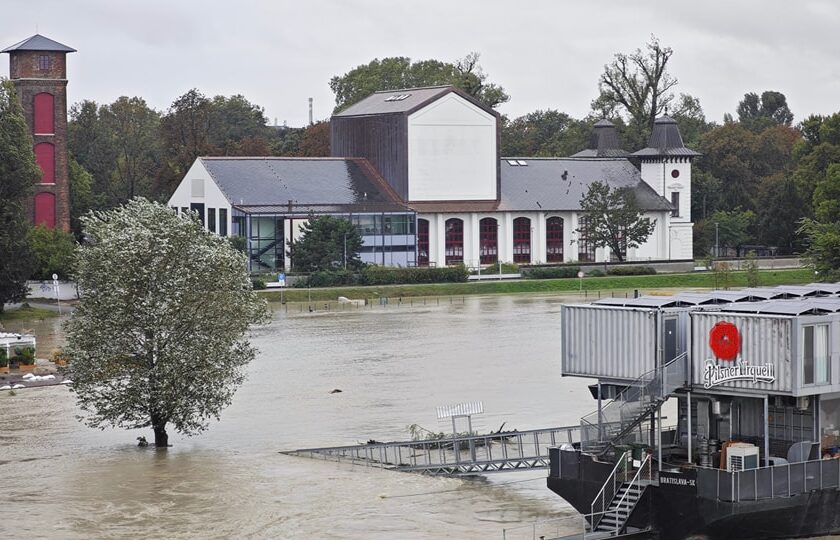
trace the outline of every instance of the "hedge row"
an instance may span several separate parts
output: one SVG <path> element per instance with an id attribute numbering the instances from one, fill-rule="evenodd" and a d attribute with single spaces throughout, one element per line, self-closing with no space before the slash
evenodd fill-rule
<path id="1" fill-rule="evenodd" d="M 557 267 L 536 267 L 524 269 L 522 271 L 524 277 L 532 279 L 551 279 L 576 277 L 580 269 L 579 267 L 565 266 L 559 266 Z"/>
<path id="2" fill-rule="evenodd" d="M 658 272 L 652 267 L 648 266 L 617 266 L 608 270 L 609 275 L 623 276 L 640 275 L 654 275 Z"/>
<path id="3" fill-rule="evenodd" d="M 401 268 L 370 265 L 357 272 L 346 270 L 312 272 L 307 280 L 302 280 L 296 283 L 294 287 L 324 287 L 354 285 L 379 285 L 429 283 L 466 282 L 469 274 L 465 266 L 459 266 L 440 268 Z"/>

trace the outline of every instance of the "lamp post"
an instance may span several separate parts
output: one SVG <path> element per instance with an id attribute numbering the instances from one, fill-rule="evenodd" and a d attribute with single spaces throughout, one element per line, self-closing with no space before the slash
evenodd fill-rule
<path id="1" fill-rule="evenodd" d="M 347 266 L 347 233 L 344 233 L 343 238 L 343 267 L 346 272 Z"/>
<path id="2" fill-rule="evenodd" d="M 715 221 L 715 257 L 719 259 L 719 223 Z"/>

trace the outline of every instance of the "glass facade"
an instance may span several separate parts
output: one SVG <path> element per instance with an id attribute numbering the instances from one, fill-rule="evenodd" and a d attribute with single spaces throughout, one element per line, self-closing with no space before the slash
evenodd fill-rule
<path id="1" fill-rule="evenodd" d="M 248 246 L 251 271 L 273 271 L 284 267 L 285 256 L 284 223 L 283 217 L 271 216 L 251 216 L 249 220 L 249 239 Z"/>

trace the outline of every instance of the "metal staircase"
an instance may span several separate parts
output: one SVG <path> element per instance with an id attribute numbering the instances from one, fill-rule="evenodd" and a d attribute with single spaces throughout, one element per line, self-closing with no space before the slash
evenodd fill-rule
<path id="1" fill-rule="evenodd" d="M 624 533 L 627 529 L 627 523 L 632 513 L 641 499 L 648 485 L 652 483 L 654 474 L 651 455 L 646 454 L 641 464 L 630 479 L 627 479 L 633 471 L 628 467 L 632 463 L 630 453 L 626 452 L 620 458 L 612 473 L 605 482 L 601 490 L 592 502 L 591 513 L 585 517 L 583 538 L 605 538 L 614 537 Z"/>
<path id="2" fill-rule="evenodd" d="M 606 405 L 581 419 L 581 448 L 583 452 L 599 456 L 604 455 L 617 446 L 630 442 L 643 442 L 637 438 L 644 438 L 644 431 L 641 427 L 672 393 L 685 385 L 687 373 L 686 360 L 687 355 L 684 353 L 662 366 L 643 375 L 631 383 Z M 638 434 L 636 438 L 636 428 L 640 428 Z"/>

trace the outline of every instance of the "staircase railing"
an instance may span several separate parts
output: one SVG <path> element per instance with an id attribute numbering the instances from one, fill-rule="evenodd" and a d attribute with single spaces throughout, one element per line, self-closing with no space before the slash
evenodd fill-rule
<path id="1" fill-rule="evenodd" d="M 651 483 L 653 474 L 652 467 L 652 461 L 651 454 L 646 453 L 641 465 L 627 487 L 627 488 L 615 507 L 616 511 L 616 516 L 614 534 L 616 536 L 621 532 L 629 518 L 632 509 L 629 509 L 626 517 L 622 521 L 618 516 L 618 511 L 622 508 L 626 498 L 636 486 L 640 486 L 643 479 Z M 640 501 L 643 489 L 639 491 L 639 499 Z"/>
<path id="2" fill-rule="evenodd" d="M 624 388 L 618 395 L 605 406 L 581 418 L 581 447 L 584 452 L 602 454 L 632 431 L 672 393 L 686 383 L 687 378 L 686 353 L 683 353 L 662 366 L 647 372 Z"/>
<path id="3" fill-rule="evenodd" d="M 607 510 L 608 506 L 615 496 L 619 488 L 625 481 L 631 458 L 631 452 L 627 451 L 621 455 L 611 473 L 605 481 L 602 487 L 593 500 L 591 507 L 591 518 L 590 522 L 591 530 L 595 529 Z"/>

